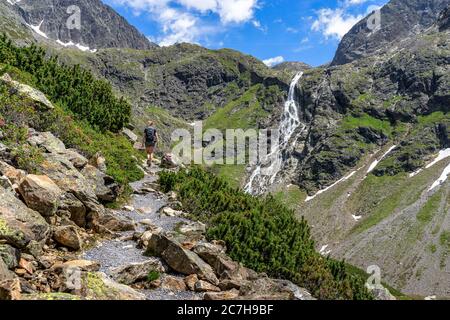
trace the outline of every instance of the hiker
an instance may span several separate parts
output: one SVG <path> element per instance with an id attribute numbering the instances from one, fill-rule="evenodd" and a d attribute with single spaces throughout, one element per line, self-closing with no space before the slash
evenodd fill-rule
<path id="1" fill-rule="evenodd" d="M 159 137 L 157 131 L 154 126 L 154 122 L 153 121 L 149 121 L 147 126 L 144 131 L 144 143 L 147 154 L 147 163 L 149 167 L 151 167 L 153 159 L 153 154 L 155 150 L 155 147 L 159 139 Z"/>

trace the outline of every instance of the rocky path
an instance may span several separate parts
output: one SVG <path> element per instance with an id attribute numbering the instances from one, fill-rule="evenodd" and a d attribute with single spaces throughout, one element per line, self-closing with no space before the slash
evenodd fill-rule
<path id="1" fill-rule="evenodd" d="M 129 202 L 129 204 L 122 209 L 113 211 L 117 216 L 134 222 L 136 226 L 136 231 L 128 231 L 120 232 L 120 236 L 115 239 L 102 241 L 95 247 L 83 253 L 81 258 L 83 259 L 95 261 L 100 263 L 100 270 L 109 276 L 113 276 L 113 271 L 118 268 L 135 263 L 144 263 L 150 259 L 144 255 L 144 249 L 138 248 L 137 243 L 133 238 L 133 234 L 140 234 L 146 231 L 149 223 L 159 228 L 161 232 L 173 232 L 178 225 L 185 223 L 189 223 L 189 220 L 174 216 L 173 217 L 161 215 L 159 211 L 168 204 L 168 197 L 152 190 L 158 178 L 159 168 L 153 168 L 146 173 L 145 178 L 137 182 L 131 184 L 134 193 Z M 144 293 L 149 300 L 179 300 L 202 299 L 201 295 L 188 291 L 174 291 L 162 288 L 158 288 L 153 290 L 145 289 L 138 290 Z M 180 275 L 173 275 L 182 279 L 184 278 Z"/>

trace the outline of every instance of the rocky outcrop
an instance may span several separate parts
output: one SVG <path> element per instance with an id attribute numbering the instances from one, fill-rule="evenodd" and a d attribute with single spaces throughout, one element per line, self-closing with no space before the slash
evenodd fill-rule
<path id="1" fill-rule="evenodd" d="M 149 260 L 141 263 L 135 263 L 125 266 L 117 268 L 112 271 L 113 277 L 117 282 L 124 284 L 130 285 L 140 281 L 146 280 L 150 272 L 163 273 L 167 272 L 167 269 L 158 258 L 150 258 Z"/>

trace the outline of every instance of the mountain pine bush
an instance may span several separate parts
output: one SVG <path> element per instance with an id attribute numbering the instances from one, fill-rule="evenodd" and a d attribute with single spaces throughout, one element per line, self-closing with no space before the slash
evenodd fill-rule
<path id="1" fill-rule="evenodd" d="M 85 119 L 93 126 L 102 131 L 118 132 L 130 119 L 131 113 L 131 105 L 125 100 L 114 96 L 111 85 L 105 81 L 96 79 L 90 72 L 78 66 L 67 66 L 59 63 L 57 57 L 46 57 L 44 50 L 34 45 L 26 47 L 17 47 L 4 35 L 0 35 L 0 63 L 17 68 L 31 75 L 28 84 L 33 86 L 45 93 L 51 101 L 70 111 L 79 119 Z"/>
<path id="2" fill-rule="evenodd" d="M 264 198 L 257 198 L 245 193 L 238 189 L 230 187 L 226 181 L 198 167 L 176 173 L 170 172 L 161 172 L 159 181 L 164 192 L 177 191 L 185 207 L 192 215 L 208 224 L 207 236 L 211 239 L 220 239 L 226 241 L 230 257 L 259 272 L 264 272 L 273 277 L 287 279 L 309 290 L 314 297 L 321 299 L 353 299 L 357 300 L 373 298 L 365 287 L 365 279 L 359 275 L 349 272 L 346 266 L 345 262 L 323 257 L 315 251 L 315 245 L 312 239 L 309 225 L 303 218 L 297 219 L 292 211 L 287 208 L 271 196 Z"/>

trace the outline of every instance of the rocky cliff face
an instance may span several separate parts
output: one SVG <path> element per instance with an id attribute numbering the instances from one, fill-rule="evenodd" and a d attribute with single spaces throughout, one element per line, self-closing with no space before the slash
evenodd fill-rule
<path id="1" fill-rule="evenodd" d="M 381 24 L 379 28 L 371 24 L 376 18 L 370 15 L 358 23 L 345 35 L 340 44 L 332 63 L 334 65 L 341 65 L 352 61 L 388 50 L 393 50 L 402 40 L 415 34 L 419 34 L 429 27 L 434 24 L 439 15 L 449 4 L 449 0 L 432 0 L 428 1 L 414 0 L 393 0 L 383 7 L 378 22 Z"/>
<path id="2" fill-rule="evenodd" d="M 77 44 L 81 47 L 86 47 L 91 49 L 110 48 L 124 48 L 147 49 L 155 46 L 143 35 L 112 9 L 98 0 L 79 0 L 75 1 L 63 0 L 23 0 L 15 4 L 13 8 L 21 18 L 22 22 L 37 29 L 40 35 L 33 34 L 38 37 L 47 37 L 62 44 L 67 45 L 70 43 Z"/>

